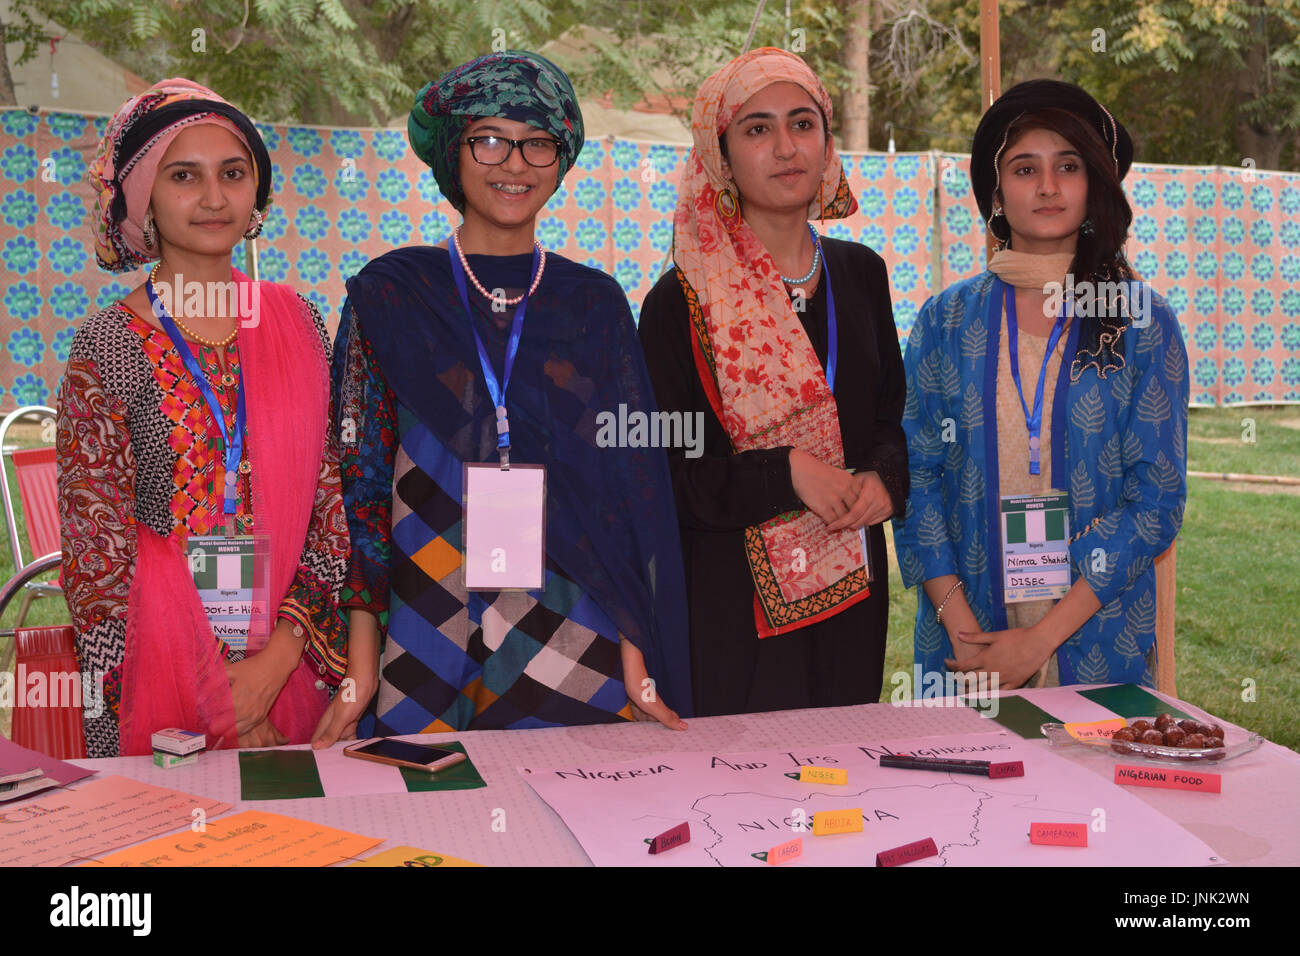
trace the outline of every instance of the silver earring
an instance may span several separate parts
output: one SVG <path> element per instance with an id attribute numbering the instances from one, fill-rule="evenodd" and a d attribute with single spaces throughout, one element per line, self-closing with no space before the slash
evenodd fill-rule
<path id="1" fill-rule="evenodd" d="M 256 239 L 262 230 L 265 219 L 264 215 L 260 210 L 254 209 L 251 216 L 249 226 L 243 234 L 244 238 L 248 240 Z"/>

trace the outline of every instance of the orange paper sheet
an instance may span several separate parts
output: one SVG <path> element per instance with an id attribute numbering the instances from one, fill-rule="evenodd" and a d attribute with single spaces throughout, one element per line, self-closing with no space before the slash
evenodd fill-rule
<path id="1" fill-rule="evenodd" d="M 231 804 L 146 784 L 120 776 L 109 776 L 73 789 L 50 792 L 18 805 L 7 805 L 0 814 L 0 866 L 55 866 L 81 861 L 191 824 L 197 819 L 206 819 L 231 809 Z"/>
<path id="2" fill-rule="evenodd" d="M 253 867 L 324 866 L 350 859 L 380 844 L 384 840 L 362 836 L 291 817 L 252 810 L 207 823 L 204 832 L 187 831 L 141 844 L 100 859 L 106 866 L 187 867 L 249 866 Z"/>

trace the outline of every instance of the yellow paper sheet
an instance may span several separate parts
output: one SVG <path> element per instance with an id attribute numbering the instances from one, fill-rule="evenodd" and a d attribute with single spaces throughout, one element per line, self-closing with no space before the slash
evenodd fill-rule
<path id="1" fill-rule="evenodd" d="M 291 817 L 260 811 L 247 811 L 206 824 L 204 832 L 187 831 L 145 843 L 100 859 L 105 866 L 183 867 L 234 866 L 272 867 L 287 866 L 325 866 L 352 858 L 380 844 L 383 840 L 359 835 Z"/>
<path id="2" fill-rule="evenodd" d="M 359 867 L 477 867 L 482 865 L 444 854 L 435 853 L 407 846 L 403 846 L 390 849 L 349 865 Z"/>
<path id="3" fill-rule="evenodd" d="M 231 809 L 231 804 L 146 784 L 120 776 L 109 776 L 72 789 L 49 792 L 18 805 L 7 805 L 0 812 L 0 866 L 56 866 L 83 860 L 190 825 L 197 819 L 207 819 Z"/>

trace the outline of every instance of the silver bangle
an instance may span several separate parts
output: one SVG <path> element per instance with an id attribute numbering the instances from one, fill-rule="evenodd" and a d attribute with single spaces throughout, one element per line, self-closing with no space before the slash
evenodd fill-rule
<path id="1" fill-rule="evenodd" d="M 942 624 L 942 613 L 952 595 L 960 588 L 964 591 L 964 583 L 959 579 L 949 590 L 941 602 L 936 610 L 936 619 L 937 623 Z"/>

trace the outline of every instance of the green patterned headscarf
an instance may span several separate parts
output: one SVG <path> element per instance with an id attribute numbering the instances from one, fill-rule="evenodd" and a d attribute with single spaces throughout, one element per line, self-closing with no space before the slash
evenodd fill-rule
<path id="1" fill-rule="evenodd" d="M 424 87 L 419 93 L 408 121 L 408 136 L 415 154 L 431 168 L 441 191 L 457 210 L 464 211 L 465 199 L 459 176 L 459 144 L 464 129 L 474 120 L 493 116 L 528 124 L 554 135 L 563 146 L 558 162 L 558 184 L 575 162 L 584 142 L 584 128 L 577 97 L 568 77 L 558 66 L 537 54 L 524 51 L 506 51 L 485 55 L 453 69 Z"/>

